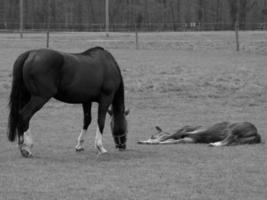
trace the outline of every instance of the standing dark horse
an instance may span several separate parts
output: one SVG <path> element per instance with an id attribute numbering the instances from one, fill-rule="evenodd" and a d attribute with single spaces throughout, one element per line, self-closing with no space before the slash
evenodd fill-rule
<path id="1" fill-rule="evenodd" d="M 83 128 L 78 138 L 78 143 L 76 147 L 77 152 L 83 150 L 82 144 L 84 135 L 91 121 L 91 105 L 93 101 L 99 103 L 98 110 L 98 117 L 97 121 L 98 125 L 96 133 L 95 145 L 99 153 L 105 153 L 106 151 L 102 143 L 102 135 L 105 123 L 105 119 L 108 108 L 112 104 L 112 122 L 113 120 L 112 132 L 116 148 L 120 150 L 126 149 L 127 122 L 125 117 L 124 86 L 122 76 L 118 65 L 113 56 L 107 51 L 100 47 L 95 47 L 78 54 L 70 54 L 48 49 L 31 50 L 26 52 L 19 56 L 15 62 L 13 72 L 13 79 L 9 105 L 10 106 L 8 139 L 13 142 L 18 135 L 18 142 L 21 153 L 25 158 L 31 156 L 32 141 L 29 129 L 29 122 L 33 115 L 52 97 L 63 102 L 75 104 L 82 104 L 84 115 Z"/>

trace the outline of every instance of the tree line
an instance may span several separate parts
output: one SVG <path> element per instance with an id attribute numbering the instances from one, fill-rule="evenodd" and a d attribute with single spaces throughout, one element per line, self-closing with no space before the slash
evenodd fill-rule
<path id="1" fill-rule="evenodd" d="M 267 4 L 267 0 L 109 0 L 110 29 L 116 31 L 125 31 L 134 29 L 138 29 L 146 31 L 176 30 L 189 29 L 214 30 L 223 30 L 232 29 L 238 16 L 241 29 L 255 29 L 260 28 L 264 25 L 267 12 L 266 8 Z M 104 30 L 105 18 L 105 0 L 23 0 L 23 20 L 25 29 L 41 29 L 64 30 L 91 31 L 97 31 Z M 20 17 L 20 0 L 0 0 L 0 29 L 18 29 Z"/>

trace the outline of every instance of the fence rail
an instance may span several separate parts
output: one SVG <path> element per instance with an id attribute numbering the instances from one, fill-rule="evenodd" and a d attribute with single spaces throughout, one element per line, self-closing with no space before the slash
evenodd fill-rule
<path id="1" fill-rule="evenodd" d="M 109 24 L 109 31 L 114 32 L 133 32 L 137 30 L 142 32 L 173 31 L 213 31 L 230 30 L 234 30 L 234 25 L 227 23 L 201 23 L 192 22 L 188 23 L 153 23 L 131 24 Z M 31 24 L 26 22 L 23 27 L 24 31 L 74 31 L 102 32 L 106 31 L 105 30 L 105 24 L 102 23 L 98 24 L 73 24 L 53 23 L 49 24 L 45 23 L 35 23 Z M 1 22 L 0 20 L 0 32 L 14 32 L 19 30 L 20 24 L 12 22 L 13 23 Z M 267 30 L 267 23 L 252 23 L 247 25 L 244 27 L 240 27 L 241 30 Z"/>
<path id="2" fill-rule="evenodd" d="M 111 32 L 107 38 L 105 32 L 53 32 L 52 30 L 48 36 L 47 31 L 43 32 L 40 31 L 36 32 L 29 31 L 23 35 L 22 40 L 19 33 L 0 33 L 0 45 L 4 47 L 10 47 L 23 50 L 28 49 L 48 47 L 54 49 L 67 50 L 73 52 L 79 51 L 82 49 L 88 49 L 89 47 L 100 46 L 109 49 L 128 49 L 151 50 L 191 50 L 195 51 L 212 50 L 235 51 L 236 47 L 235 42 L 235 35 L 233 31 L 222 31 L 182 32 L 135 32 Z M 264 54 L 267 54 L 267 31 L 240 31 L 240 51 Z"/>

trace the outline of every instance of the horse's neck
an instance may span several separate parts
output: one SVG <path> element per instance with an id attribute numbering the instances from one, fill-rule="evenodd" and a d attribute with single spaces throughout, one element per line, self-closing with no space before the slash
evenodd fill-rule
<path id="1" fill-rule="evenodd" d="M 118 130 L 122 130 L 126 132 L 127 130 L 127 122 L 124 114 L 120 113 L 113 113 L 113 120 L 112 118 L 113 126 L 113 132 L 116 132 Z"/>

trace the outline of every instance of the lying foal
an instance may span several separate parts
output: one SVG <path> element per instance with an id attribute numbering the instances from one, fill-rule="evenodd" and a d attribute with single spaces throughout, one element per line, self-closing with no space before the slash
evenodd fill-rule
<path id="1" fill-rule="evenodd" d="M 242 144 L 252 144 L 261 142 L 261 137 L 258 133 L 256 127 L 251 123 L 247 122 L 233 123 L 225 122 L 221 122 L 207 128 L 203 128 L 202 126 L 185 126 L 172 134 L 163 131 L 160 127 L 156 127 L 157 133 L 153 135 L 147 140 L 142 141 L 138 141 L 138 144 L 169 144 L 190 143 L 207 143 L 213 146 L 222 146 Z"/>

